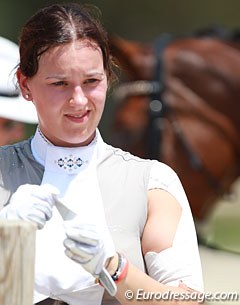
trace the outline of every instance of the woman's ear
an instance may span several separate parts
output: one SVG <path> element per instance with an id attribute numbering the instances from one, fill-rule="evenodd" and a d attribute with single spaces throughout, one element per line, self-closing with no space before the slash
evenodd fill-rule
<path id="1" fill-rule="evenodd" d="M 22 73 L 19 67 L 16 72 L 16 74 L 18 82 L 22 95 L 25 99 L 29 101 L 33 99 L 32 98 L 30 90 L 28 84 L 28 78 L 24 75 Z"/>

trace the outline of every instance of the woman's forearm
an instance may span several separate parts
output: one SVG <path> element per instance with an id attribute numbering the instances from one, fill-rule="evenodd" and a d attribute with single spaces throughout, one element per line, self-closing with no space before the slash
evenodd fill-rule
<path id="1" fill-rule="evenodd" d="M 130 304 L 133 305 L 141 303 L 142 304 L 149 304 L 153 305 L 156 304 L 160 305 L 162 304 L 195 305 L 199 304 L 197 295 L 201 293 L 190 289 L 179 287 L 173 287 L 162 284 L 156 281 L 140 270 L 133 265 L 129 263 L 129 267 L 127 275 L 122 281 L 117 284 L 118 291 L 116 297 L 122 305 L 126 305 Z"/>

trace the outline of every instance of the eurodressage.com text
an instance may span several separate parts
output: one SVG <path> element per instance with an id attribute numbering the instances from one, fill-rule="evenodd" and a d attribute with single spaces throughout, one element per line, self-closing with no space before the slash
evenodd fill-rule
<path id="1" fill-rule="evenodd" d="M 153 301 L 151 300 L 159 301 L 163 300 L 168 301 L 166 300 L 192 301 L 196 301 L 200 304 L 211 301 L 236 301 L 240 300 L 240 292 L 216 292 L 212 293 L 208 292 L 204 293 L 196 292 L 184 292 L 179 293 L 170 291 L 167 291 L 163 293 L 157 292 L 147 292 L 142 289 L 138 289 L 136 293 L 134 295 L 133 291 L 129 290 L 125 291 L 125 298 L 128 300 L 132 300 L 134 299 L 140 302 L 143 301 Z"/>

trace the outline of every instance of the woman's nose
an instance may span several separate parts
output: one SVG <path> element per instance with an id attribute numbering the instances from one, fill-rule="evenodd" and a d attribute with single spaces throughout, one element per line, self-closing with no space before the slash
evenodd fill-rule
<path id="1" fill-rule="evenodd" d="M 71 100 L 70 101 L 71 104 L 73 104 L 86 105 L 87 103 L 87 97 L 86 97 L 84 92 L 81 87 L 82 86 L 77 86 L 75 87 L 74 87 Z"/>

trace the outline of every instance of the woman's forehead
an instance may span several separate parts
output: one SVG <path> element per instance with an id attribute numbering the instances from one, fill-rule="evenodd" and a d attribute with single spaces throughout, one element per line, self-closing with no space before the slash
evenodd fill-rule
<path id="1" fill-rule="evenodd" d="M 96 50 L 101 51 L 101 49 L 98 44 L 94 41 L 93 41 L 86 39 L 78 39 L 80 40 L 75 40 L 68 42 L 56 45 L 52 47 L 48 48 L 48 50 L 42 54 L 42 56 L 48 54 L 46 55 L 50 54 L 56 56 L 60 56 L 66 52 L 73 49 L 78 50 L 80 50 L 84 48 L 88 48 L 90 50 Z"/>
<path id="2" fill-rule="evenodd" d="M 37 72 L 38 76 L 46 78 L 46 77 L 51 78 L 55 75 L 64 77 L 73 73 L 80 73 L 89 74 L 89 73 L 93 74 L 93 70 L 96 73 L 104 73 L 104 68 L 102 52 L 100 48 L 95 44 L 89 44 L 89 42 L 80 40 L 65 44 L 57 46 L 43 53 L 39 60 L 39 66 Z"/>
<path id="3" fill-rule="evenodd" d="M 57 61 L 66 60 L 66 56 L 68 61 L 72 60 L 72 56 L 68 58 L 68 54 L 71 53 L 71 55 L 76 54 L 80 54 L 81 51 L 84 51 L 86 53 L 90 52 L 90 53 L 95 52 L 97 51 L 102 57 L 102 52 L 100 47 L 95 43 L 88 40 L 76 40 L 78 41 L 74 41 L 55 46 L 51 48 L 50 48 L 40 56 L 39 61 L 39 62 L 52 61 L 50 62 Z"/>

